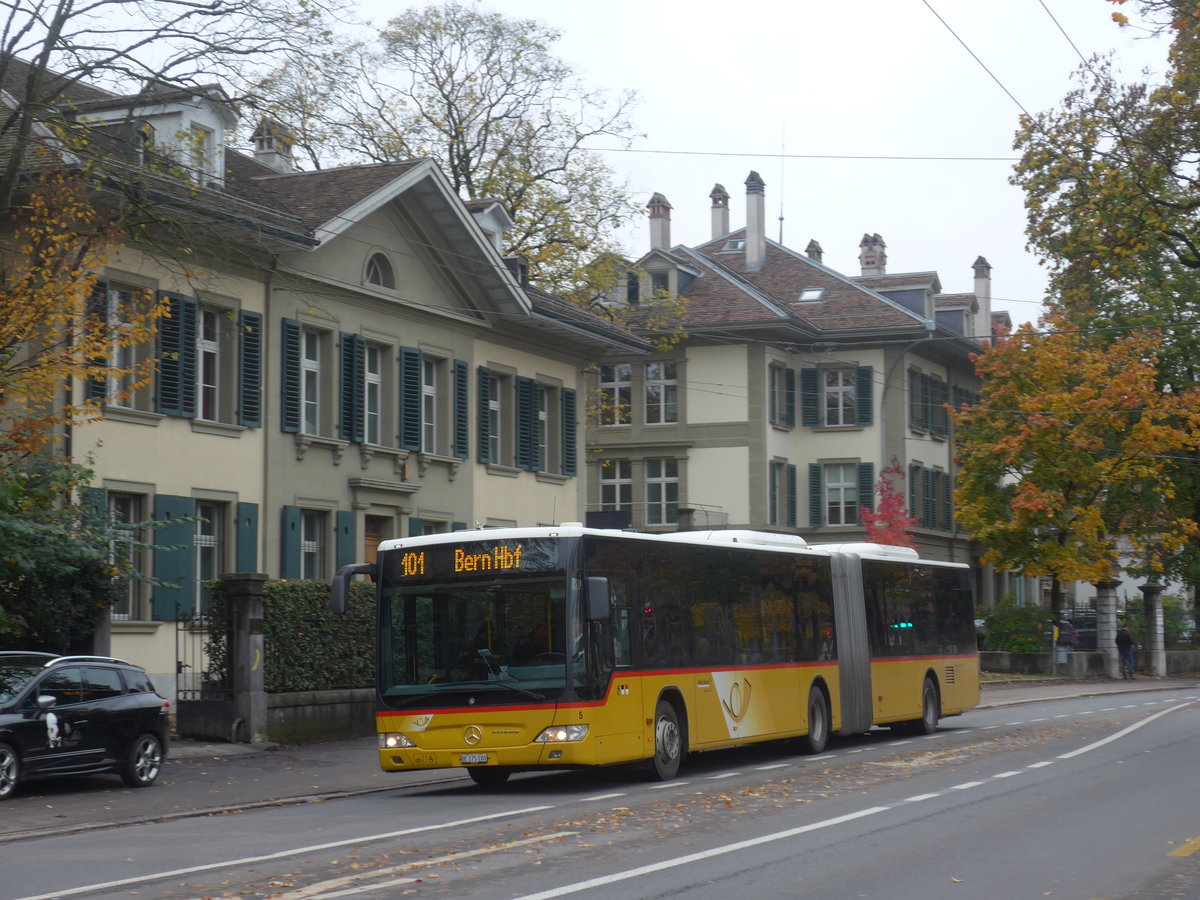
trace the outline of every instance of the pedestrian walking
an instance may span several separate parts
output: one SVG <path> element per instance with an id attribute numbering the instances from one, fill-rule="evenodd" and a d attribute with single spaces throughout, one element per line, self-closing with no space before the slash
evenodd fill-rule
<path id="1" fill-rule="evenodd" d="M 1127 624 L 1123 624 L 1117 634 L 1115 640 L 1118 650 L 1121 674 L 1123 679 L 1133 680 L 1134 676 L 1134 663 L 1133 640 Z"/>

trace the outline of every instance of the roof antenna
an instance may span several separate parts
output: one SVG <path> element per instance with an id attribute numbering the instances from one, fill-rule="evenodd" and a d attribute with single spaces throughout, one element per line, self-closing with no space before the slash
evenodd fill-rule
<path id="1" fill-rule="evenodd" d="M 781 135 L 780 178 L 779 182 L 780 186 L 779 240 L 779 244 L 783 245 L 783 234 L 784 212 L 783 208 L 784 188 L 784 171 L 786 152 L 786 126 L 781 126 Z"/>

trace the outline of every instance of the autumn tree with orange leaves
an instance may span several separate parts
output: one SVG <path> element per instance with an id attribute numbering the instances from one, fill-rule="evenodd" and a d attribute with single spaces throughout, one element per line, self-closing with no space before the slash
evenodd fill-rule
<path id="1" fill-rule="evenodd" d="M 868 539 L 878 543 L 915 549 L 915 543 L 909 531 L 918 523 L 916 517 L 908 515 L 906 498 L 902 484 L 905 477 L 901 464 L 894 456 L 889 465 L 882 470 L 875 486 L 879 499 L 875 509 L 861 508 L 860 514 Z"/>
<path id="2" fill-rule="evenodd" d="M 108 397 L 120 400 L 149 382 L 155 361 L 149 356 L 122 366 L 123 351 L 151 341 L 164 307 L 148 295 L 135 299 L 120 310 L 109 311 L 105 296 L 93 299 L 98 275 L 117 236 L 100 218 L 87 196 L 85 182 L 72 173 L 58 171 L 43 174 L 22 199 L 21 206 L 7 217 L 11 228 L 0 240 L 0 455 L 25 455 L 39 450 L 63 427 L 99 417 L 99 408 L 79 395 L 78 384 L 93 379 L 104 380 Z"/>
<path id="3" fill-rule="evenodd" d="M 1176 510 L 1173 455 L 1197 449 L 1200 397 L 1161 392 L 1157 386 L 1158 333 L 1147 329 L 1104 341 L 1065 326 L 1064 318 L 1050 317 L 1043 333 L 1028 325 L 993 344 L 976 359 L 983 385 L 979 404 L 954 413 L 961 469 L 955 494 L 957 520 L 987 549 L 982 559 L 1001 568 L 1052 578 L 1051 604 L 1056 616 L 1062 612 L 1062 581 L 1096 581 L 1112 578 L 1117 560 L 1117 538 L 1123 536 L 1141 556 L 1150 548 L 1169 555 L 1200 534 L 1197 522 Z"/>

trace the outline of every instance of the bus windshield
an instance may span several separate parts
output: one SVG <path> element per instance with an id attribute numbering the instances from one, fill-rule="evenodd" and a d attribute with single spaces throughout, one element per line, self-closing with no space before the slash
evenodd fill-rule
<path id="1" fill-rule="evenodd" d="M 566 687 L 565 579 L 561 577 L 505 582 L 494 579 L 406 585 L 382 592 L 380 641 L 380 692 L 385 704 L 394 708 L 467 702 L 493 705 L 547 701 L 559 698 Z"/>

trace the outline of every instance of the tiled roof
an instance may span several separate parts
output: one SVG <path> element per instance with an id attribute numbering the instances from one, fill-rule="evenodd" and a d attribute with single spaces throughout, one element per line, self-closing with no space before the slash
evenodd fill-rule
<path id="1" fill-rule="evenodd" d="M 261 167 L 265 174 L 258 175 L 254 180 L 264 189 L 275 196 L 300 218 L 309 229 L 315 229 L 345 212 L 365 197 L 371 195 L 422 162 L 423 160 L 406 161 L 342 167 L 308 172 L 280 173 Z"/>
<path id="2" fill-rule="evenodd" d="M 773 241 L 766 241 L 764 262 L 757 271 L 747 271 L 744 251 L 720 252 L 727 241 L 745 239 L 743 229 L 688 251 L 689 256 L 705 264 L 707 271 L 692 281 L 682 292 L 689 300 L 688 327 L 758 323 L 773 319 L 815 331 L 855 330 L 870 327 L 911 327 L 920 322 L 918 318 L 865 286 Z M 820 300 L 798 302 L 803 289 L 823 288 Z"/>

